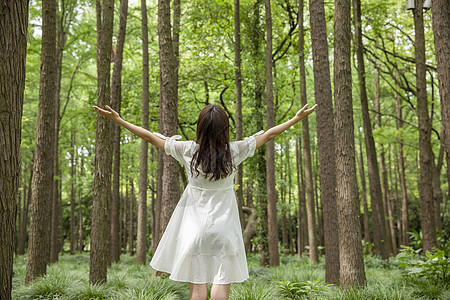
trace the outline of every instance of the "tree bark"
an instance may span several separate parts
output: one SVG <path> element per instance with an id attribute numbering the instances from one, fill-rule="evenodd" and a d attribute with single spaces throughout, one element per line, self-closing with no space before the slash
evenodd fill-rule
<path id="1" fill-rule="evenodd" d="M 14 242 L 15 237 L 17 205 L 16 198 L 18 194 L 20 170 L 20 149 L 25 80 L 28 16 L 28 1 L 8 1 L 0 5 L 0 81 L 0 106 L 2 110 L 0 117 L 0 147 L 2 151 L 0 162 L 0 281 L 0 299 L 10 300 L 12 289 Z"/>
<path id="2" fill-rule="evenodd" d="M 235 138 L 237 142 L 243 139 L 243 131 L 242 104 L 242 92 L 241 57 L 241 43 L 240 20 L 240 0 L 234 0 L 234 43 L 235 65 L 234 64 L 235 72 L 235 102 L 236 110 L 235 114 L 236 122 L 236 134 Z M 244 228 L 244 219 L 242 209 L 244 199 L 243 192 L 243 168 L 242 164 L 237 167 L 235 178 L 235 184 L 237 187 L 236 193 L 239 212 L 241 227 Z"/>
<path id="3" fill-rule="evenodd" d="M 327 263 L 329 267 L 326 276 L 326 283 L 335 283 L 339 281 L 339 250 L 337 212 L 335 188 L 336 186 L 336 178 L 334 146 L 334 131 L 333 108 L 328 53 L 328 47 L 325 17 L 324 0 L 310 0 L 310 16 L 313 62 L 314 85 L 316 104 L 318 104 L 316 116 L 319 155 L 320 173 L 321 199 L 323 208 L 324 222 L 325 249 L 329 258 Z"/>
<path id="4" fill-rule="evenodd" d="M 19 234 L 19 238 L 17 248 L 17 255 L 24 255 L 27 241 L 27 236 L 28 232 L 27 231 L 29 218 L 28 217 L 29 208 L 29 204 L 31 201 L 31 185 L 33 173 L 33 160 L 35 159 L 32 159 L 30 170 L 30 175 L 28 179 L 28 185 L 24 186 L 24 190 L 26 187 L 27 191 L 26 194 L 24 191 L 24 199 L 23 203 L 22 214 L 21 213 L 22 220 L 21 225 L 19 229 L 20 233 Z M 25 182 L 25 177 L 24 180 Z"/>
<path id="5" fill-rule="evenodd" d="M 266 143 L 267 175 L 267 201 L 268 223 L 268 237 L 269 259 L 269 266 L 279 266 L 278 241 L 277 218 L 277 208 L 276 204 L 277 198 L 277 193 L 275 185 L 275 146 L 274 139 Z M 266 82 L 267 119 L 267 128 L 271 128 L 275 126 L 275 114 L 273 98 L 273 78 L 272 71 L 273 67 L 272 56 L 272 18 L 271 13 L 270 0 L 265 0 L 266 26 L 266 48 L 265 52 L 266 62 L 265 68 Z"/>
<path id="6" fill-rule="evenodd" d="M 370 195 L 372 211 L 373 237 L 375 253 L 381 254 L 383 259 L 387 259 L 389 256 L 388 250 L 385 241 L 385 236 L 386 232 L 385 227 L 384 211 L 382 201 L 382 195 L 375 144 L 372 131 L 372 127 L 370 119 L 366 88 L 362 38 L 361 21 L 361 9 L 360 0 L 354 0 L 353 4 L 354 8 L 355 34 L 355 41 L 358 64 L 358 74 L 360 85 L 360 91 L 361 107 L 363 122 L 367 160 L 369 179 Z"/>
<path id="7" fill-rule="evenodd" d="M 140 165 L 139 188 L 139 202 L 138 207 L 137 230 L 136 264 L 140 264 L 145 265 L 146 261 L 146 253 L 147 247 L 146 243 L 147 215 L 147 196 L 148 174 L 148 142 L 141 139 Z M 149 130 L 149 74 L 148 41 L 147 9 L 145 0 L 141 0 L 142 30 L 142 42 L 143 62 L 142 75 L 143 73 L 142 100 L 142 127 Z"/>
<path id="8" fill-rule="evenodd" d="M 359 139 L 360 159 L 360 170 L 361 192 L 363 201 L 364 219 L 363 223 L 364 225 L 364 241 L 367 243 L 371 243 L 369 219 L 369 213 L 367 199 L 366 181 L 365 177 L 364 164 L 363 155 L 363 151 L 361 143 L 361 139 Z"/>
<path id="9" fill-rule="evenodd" d="M 434 38 L 436 57 L 436 62 L 439 84 L 439 88 L 441 108 L 443 134 L 443 142 L 447 156 L 450 155 L 450 59 L 449 61 L 450 53 L 450 2 L 447 0 L 434 0 L 432 4 L 432 17 Z"/>
<path id="10" fill-rule="evenodd" d="M 298 214 L 298 219 L 297 240 L 298 256 L 300 257 L 305 250 L 308 243 L 308 235 L 306 217 L 306 201 L 304 177 L 301 149 L 302 149 L 301 142 L 302 139 L 300 134 L 296 140 L 296 155 L 297 177 L 297 181 L 299 202 L 297 216 Z"/>
<path id="11" fill-rule="evenodd" d="M 335 136 L 336 170 L 336 195 L 338 211 L 339 231 L 340 277 L 340 285 L 345 289 L 357 286 L 364 286 L 366 282 L 361 239 L 360 213 L 356 182 L 356 174 L 354 132 L 352 97 L 352 87 L 350 53 L 351 49 L 351 4 L 350 0 L 336 0 L 334 10 L 335 16 L 334 31 L 334 86 L 335 108 Z"/>
<path id="12" fill-rule="evenodd" d="M 160 68 L 160 129 L 162 134 L 169 137 L 177 134 L 178 115 L 177 111 L 178 103 L 176 72 L 177 65 L 174 53 L 171 31 L 170 12 L 170 0 L 158 0 L 158 36 L 159 46 Z M 171 216 L 179 197 L 180 191 L 178 173 L 178 162 L 170 156 L 163 155 L 163 166 L 161 198 L 161 218 L 159 239 L 161 238 Z"/>
<path id="13" fill-rule="evenodd" d="M 111 196 L 111 179 L 112 159 L 110 143 L 111 141 L 111 121 L 106 118 L 98 116 L 96 130 L 96 143 L 94 181 L 94 186 L 93 205 L 91 211 L 91 230 L 90 271 L 89 278 L 91 284 L 101 284 L 106 282 L 107 276 L 107 267 L 109 262 L 110 246 L 110 229 L 109 208 Z M 97 18 L 100 14 L 101 19 L 96 21 L 101 24 L 98 29 L 97 42 L 97 67 L 98 79 L 97 106 L 102 107 L 106 105 L 110 105 L 110 69 L 111 61 L 112 43 L 114 4 L 114 0 L 103 0 L 101 6 L 101 13 L 97 11 Z"/>
<path id="14" fill-rule="evenodd" d="M 113 156 L 113 179 L 112 186 L 111 209 L 111 225 L 110 234 L 111 238 L 110 257 L 110 262 L 118 262 L 120 259 L 120 245 L 119 226 L 120 220 L 119 216 L 120 206 L 120 137 L 121 127 L 115 124 L 112 124 Z M 117 43 L 113 60 L 114 63 L 111 86 L 111 107 L 120 114 L 121 104 L 121 77 L 124 45 L 126 32 L 128 9 L 128 0 L 121 0 L 119 10 L 119 24 L 117 36 Z"/>
<path id="15" fill-rule="evenodd" d="M 434 208 L 432 182 L 433 170 L 433 155 L 431 145 L 431 124 L 428 113 L 428 109 L 426 85 L 425 46 L 425 41 L 423 19 L 423 1 L 416 1 L 416 5 L 414 10 L 415 48 L 417 99 L 417 107 L 419 134 L 420 185 L 419 187 L 420 193 L 421 215 L 421 225 L 423 233 L 423 253 L 430 251 L 436 246 L 436 237 L 434 217 Z"/>
<path id="16" fill-rule="evenodd" d="M 409 230 L 408 215 L 408 201 L 406 184 L 405 167 L 403 151 L 403 141 L 402 134 L 403 124 L 402 113 L 401 100 L 397 93 L 395 93 L 396 110 L 397 124 L 397 130 L 400 132 L 398 144 L 399 170 L 400 183 L 401 195 L 401 216 L 397 216 L 401 218 L 401 228 L 399 228 L 399 236 L 400 244 L 408 246 L 409 244 L 409 238 L 408 234 Z"/>
<path id="17" fill-rule="evenodd" d="M 303 155 L 305 166 L 304 168 L 305 172 L 306 194 L 308 225 L 309 247 L 309 258 L 311 264 L 317 264 L 319 261 L 318 257 L 316 221 L 315 218 L 315 206 L 313 182 L 311 155 L 310 143 L 309 126 L 308 119 L 306 118 L 302 121 Z M 303 0 L 299 0 L 298 8 L 299 8 L 298 20 L 299 28 L 299 40 L 298 44 L 299 50 L 299 61 L 300 83 L 300 90 L 301 106 L 307 105 L 306 82 L 305 60 L 304 38 L 303 11 Z M 329 250 L 325 254 L 332 254 Z M 325 269 L 329 271 L 330 267 Z M 325 262 L 329 262 L 328 258 Z M 336 273 L 338 279 L 338 272 L 337 274 Z"/>
<path id="18" fill-rule="evenodd" d="M 130 193 L 128 199 L 129 208 L 128 211 L 129 216 L 128 229 L 128 251 L 130 256 L 134 256 L 134 208 L 136 200 L 135 198 L 135 194 L 134 183 L 132 178 L 129 178 L 130 186 Z"/>
<path id="19" fill-rule="evenodd" d="M 392 212 L 390 209 L 390 188 L 389 188 L 384 147 L 383 143 L 379 143 L 380 150 L 379 153 L 379 168 L 381 175 L 382 191 L 383 207 L 386 214 L 385 223 L 386 232 L 385 232 L 387 241 L 386 245 L 390 254 L 396 255 L 396 251 L 395 234 L 394 229 Z M 380 104 L 380 94 L 379 75 L 378 68 L 379 67 L 375 66 L 374 73 L 374 99 L 376 112 L 376 116 L 375 120 L 378 127 L 381 128 L 382 124 Z"/>
<path id="20" fill-rule="evenodd" d="M 43 23 L 42 30 L 41 71 L 40 80 L 39 103 L 35 148 L 35 155 L 32 185 L 32 197 L 30 205 L 30 222 L 29 243 L 27 259 L 26 276 L 25 282 L 28 284 L 37 277 L 46 273 L 46 268 L 49 256 L 49 240 L 50 218 L 48 217 L 51 213 L 52 197 L 53 188 L 55 129 L 55 95 L 57 75 L 55 67 L 56 65 L 56 13 L 57 5 L 56 0 L 42 1 L 42 19 Z"/>
<path id="21" fill-rule="evenodd" d="M 76 205 L 75 203 L 76 191 L 75 187 L 76 183 L 76 165 L 75 163 L 76 159 L 75 155 L 76 151 L 75 152 L 76 147 L 75 142 L 75 131 L 76 130 L 72 129 L 71 134 L 71 145 L 70 143 L 71 148 L 70 152 L 71 156 L 70 175 L 71 181 L 70 180 L 71 185 L 70 200 L 70 246 L 69 253 L 73 255 L 75 248 L 76 244 L 75 233 L 76 227 L 75 220 L 76 222 L 75 215 Z"/>
<path id="22" fill-rule="evenodd" d="M 443 193 L 441 187 L 441 172 L 443 164 L 444 153 L 445 153 L 442 143 L 441 144 L 439 153 L 436 164 L 433 159 L 433 194 L 434 210 L 435 226 L 438 231 L 442 230 L 441 209 L 441 204 L 443 200 Z"/>

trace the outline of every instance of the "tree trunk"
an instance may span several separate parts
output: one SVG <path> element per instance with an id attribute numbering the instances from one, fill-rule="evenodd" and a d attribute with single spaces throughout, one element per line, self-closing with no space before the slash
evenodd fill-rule
<path id="1" fill-rule="evenodd" d="M 321 199 L 323 208 L 324 220 L 324 229 L 325 245 L 327 260 L 326 283 L 337 283 L 339 280 L 339 249 L 338 232 L 337 211 L 335 190 L 336 184 L 336 178 L 334 146 L 334 131 L 333 108 L 328 53 L 328 46 L 325 17 L 324 0 L 310 0 L 310 15 L 313 63 L 314 82 L 315 98 L 318 105 L 317 109 L 316 118 L 318 141 L 320 172 Z"/>
<path id="2" fill-rule="evenodd" d="M 267 176 L 267 201 L 268 223 L 268 236 L 269 258 L 269 266 L 279 266 L 278 241 L 277 218 L 277 209 L 276 205 L 277 197 L 277 193 L 275 185 L 275 145 L 274 140 L 266 142 Z M 271 13 L 270 0 L 265 0 L 266 26 L 266 44 L 265 59 L 266 90 L 267 112 L 267 128 L 271 128 L 275 126 L 275 114 L 273 98 L 273 78 L 272 71 L 273 67 L 272 54 L 272 18 Z"/>
<path id="3" fill-rule="evenodd" d="M 364 241 L 367 243 L 371 243 L 370 232 L 369 217 L 369 213 L 367 199 L 367 195 L 366 184 L 364 167 L 363 152 L 362 146 L 361 143 L 361 138 L 359 139 L 360 159 L 360 170 L 361 192 L 363 201 L 364 217 L 363 225 L 364 223 Z"/>
<path id="4" fill-rule="evenodd" d="M 160 67 L 160 129 L 162 134 L 169 137 L 175 135 L 177 131 L 178 116 L 177 112 L 178 102 L 177 92 L 176 71 L 177 64 L 172 41 L 170 17 L 170 0 L 158 0 L 158 37 L 159 45 Z M 170 156 L 163 155 L 163 166 L 161 198 L 161 209 L 160 234 L 158 238 L 161 238 L 171 216 L 179 197 L 178 162 Z"/>
<path id="5" fill-rule="evenodd" d="M 441 108 L 443 134 L 443 142 L 447 156 L 450 155 L 450 59 L 449 61 L 450 53 L 450 2 L 447 0 L 434 0 L 432 4 L 432 17 L 436 58 L 436 63 L 439 82 L 439 88 Z"/>
<path id="6" fill-rule="evenodd" d="M 127 200 L 129 201 L 129 207 L 128 212 L 129 216 L 128 229 L 128 247 L 129 255 L 132 256 L 134 255 L 134 208 L 136 200 L 135 197 L 135 192 L 133 179 L 129 178 L 130 186 L 130 194 Z"/>
<path id="7" fill-rule="evenodd" d="M 308 238 L 308 234 L 306 222 L 306 200 L 305 189 L 306 191 L 304 180 L 303 181 L 304 176 L 302 159 L 301 148 L 301 137 L 300 134 L 296 140 L 296 155 L 297 177 L 298 194 L 299 199 L 298 212 L 298 221 L 297 238 L 298 256 L 300 257 L 305 250 L 307 245 Z"/>
<path id="8" fill-rule="evenodd" d="M 436 246 L 436 237 L 434 217 L 433 188 L 432 190 L 433 162 L 433 155 L 431 145 L 431 124 L 428 113 L 426 82 L 425 49 L 425 43 L 423 19 L 423 3 L 420 1 L 416 1 L 416 6 L 414 10 L 415 46 L 416 77 L 417 95 L 417 107 L 419 134 L 420 179 L 420 185 L 419 187 L 420 193 L 421 215 L 422 213 L 421 224 L 423 235 L 423 253 L 430 251 Z"/>
<path id="9" fill-rule="evenodd" d="M 253 115 L 256 128 L 261 129 L 264 127 L 264 109 L 263 100 L 264 88 L 263 67 L 264 57 L 262 51 L 262 38 L 264 34 L 260 21 L 261 17 L 260 13 L 262 5 L 262 0 L 258 0 L 253 3 L 252 11 L 247 28 L 251 28 L 249 33 L 250 39 L 250 46 L 251 60 L 254 67 L 253 79 L 254 101 Z M 256 150 L 253 158 L 254 164 L 251 164 L 252 171 L 255 175 L 253 181 L 255 201 L 257 203 L 256 212 L 258 221 L 256 225 L 256 231 L 258 243 L 257 246 L 260 253 L 260 266 L 267 266 L 269 254 L 268 252 L 267 211 L 267 189 L 265 184 L 267 181 L 265 151 L 265 145 Z"/>
<path id="10" fill-rule="evenodd" d="M 147 196 L 148 174 L 148 142 L 144 140 L 141 140 L 140 159 L 139 163 L 140 167 L 139 186 L 139 198 L 137 224 L 137 238 L 136 259 L 136 263 L 139 264 L 145 265 L 146 261 L 146 253 L 147 247 L 146 243 L 147 215 Z M 146 0 L 141 0 L 142 30 L 142 42 L 143 62 L 142 75 L 143 73 L 142 112 L 142 128 L 149 130 L 149 74 L 148 41 L 147 11 Z"/>
<path id="11" fill-rule="evenodd" d="M 399 236 L 400 244 L 408 246 L 409 244 L 409 238 L 408 234 L 409 230 L 408 215 L 408 203 L 406 183 L 405 168 L 404 158 L 403 153 L 403 142 L 402 133 L 403 123 L 402 114 L 401 99 L 396 92 L 394 96 L 396 104 L 397 130 L 400 132 L 398 144 L 399 168 L 400 185 L 401 193 L 401 229 L 399 229 Z"/>
<path id="12" fill-rule="evenodd" d="M 162 189 L 162 185 L 163 163 L 164 151 L 157 149 L 157 180 L 156 193 L 156 197 L 154 205 L 154 209 L 152 212 L 152 217 L 154 224 L 152 231 L 152 240 L 151 247 L 154 254 L 159 243 L 161 237 L 160 232 L 161 217 Z"/>
<path id="13" fill-rule="evenodd" d="M 310 145 L 309 125 L 307 117 L 302 122 L 303 154 L 305 169 L 306 193 L 308 225 L 309 247 L 309 258 L 311 264 L 316 264 L 319 262 L 318 255 L 317 240 L 315 216 L 314 214 L 315 208 L 312 168 L 311 152 Z M 298 8 L 299 8 L 298 20 L 299 28 L 299 40 L 298 44 L 299 48 L 299 61 L 300 83 L 300 89 L 301 107 L 307 104 L 306 84 L 305 57 L 304 41 L 303 8 L 303 0 L 299 0 Z M 327 251 L 326 254 L 332 254 Z M 328 259 L 326 259 L 327 263 Z"/>
<path id="14" fill-rule="evenodd" d="M 53 182 L 53 174 L 55 134 L 55 95 L 57 75 L 55 67 L 56 65 L 56 13 L 57 5 L 56 0 L 42 1 L 42 19 L 43 23 L 42 30 L 41 71 L 40 80 L 39 103 L 35 148 L 35 155 L 32 185 L 32 197 L 30 205 L 30 222 L 29 243 L 27 259 L 26 276 L 25 282 L 28 284 L 37 277 L 46 273 L 46 268 L 49 256 L 49 240 L 50 218 L 48 217 L 51 213 Z"/>
<path id="15" fill-rule="evenodd" d="M 33 171 L 33 165 L 34 155 L 33 153 L 33 158 L 31 164 L 30 171 L 30 175 L 28 179 L 27 191 L 28 192 L 23 194 L 25 195 L 26 193 L 26 198 L 24 195 L 24 200 L 23 207 L 21 227 L 19 228 L 20 232 L 19 237 L 17 248 L 17 255 L 24 255 L 26 247 L 27 237 L 28 232 L 27 232 L 29 217 L 28 219 L 29 208 L 29 204 L 31 201 L 31 191 Z"/>
<path id="16" fill-rule="evenodd" d="M 234 40 L 235 68 L 235 100 L 236 110 L 235 114 L 236 122 L 236 134 L 235 138 L 237 142 L 243 139 L 243 128 L 242 121 L 243 123 L 242 112 L 242 89 L 241 66 L 241 44 L 240 21 L 240 0 L 234 0 Z M 242 209 L 244 199 L 243 192 L 243 168 L 242 164 L 237 167 L 235 178 L 235 184 L 237 188 L 236 193 L 237 200 L 239 212 L 241 227 L 244 228 L 244 221 Z"/>
<path id="17" fill-rule="evenodd" d="M 76 151 L 75 140 L 75 131 L 76 130 L 72 129 L 71 134 L 71 145 L 70 143 L 71 148 L 70 152 L 71 156 L 70 174 L 71 182 L 70 205 L 70 251 L 69 249 L 70 255 L 74 253 L 76 243 L 75 234 L 75 229 L 76 231 L 75 224 L 75 213 L 76 205 L 75 203 L 76 191 L 75 187 L 76 183 L 76 167 L 75 163 L 76 159 L 75 155 Z"/>
<path id="18" fill-rule="evenodd" d="M 112 124 L 113 156 L 113 175 L 111 205 L 111 223 L 110 234 L 111 238 L 110 257 L 110 262 L 118 262 L 120 259 L 120 243 L 119 226 L 120 220 L 119 216 L 120 206 L 120 137 L 121 127 L 115 124 Z M 119 24 L 117 36 L 117 43 L 113 59 L 114 63 L 111 86 L 111 107 L 120 114 L 121 104 L 121 78 L 123 55 L 127 21 L 128 7 L 128 0 L 121 0 L 119 10 Z"/>
<path id="19" fill-rule="evenodd" d="M 79 237 L 78 235 L 79 243 L 79 252 L 82 253 L 83 251 L 84 246 L 83 241 L 83 223 L 82 204 L 81 189 L 79 189 L 78 192 L 78 223 Z M 83 156 L 81 156 L 80 163 L 80 177 L 82 178 L 84 174 L 83 170 L 83 166 L 84 162 Z"/>
<path id="20" fill-rule="evenodd" d="M 361 107 L 363 122 L 367 160 L 369 179 L 370 195 L 372 211 L 373 239 L 375 252 L 381 255 L 383 259 L 387 259 L 389 255 L 385 241 L 385 223 L 380 180 L 376 152 L 375 144 L 372 132 L 372 127 L 370 119 L 365 80 L 365 76 L 363 50 L 361 25 L 361 9 L 360 0 L 354 0 L 353 4 L 354 8 L 355 34 L 355 41 L 358 64 L 358 74 L 360 85 L 360 91 Z"/>
<path id="21" fill-rule="evenodd" d="M 382 190 L 383 207 L 386 214 L 385 223 L 386 233 L 385 231 L 387 242 L 388 252 L 391 254 L 396 255 L 395 238 L 395 234 L 393 224 L 392 212 L 389 204 L 390 200 L 389 197 L 390 191 L 388 183 L 388 179 L 385 155 L 383 142 L 378 144 L 381 149 L 379 153 L 379 169 L 381 174 Z M 374 73 L 374 99 L 376 112 L 376 116 L 375 120 L 378 127 L 381 128 L 382 124 L 380 104 L 380 96 L 379 74 L 377 66 L 375 66 Z"/>
<path id="22" fill-rule="evenodd" d="M 435 226 L 438 231 L 442 230 L 441 211 L 440 207 L 443 199 L 443 195 L 441 187 L 441 172 L 443 164 L 444 152 L 445 152 L 442 143 L 441 144 L 440 149 L 436 164 L 435 164 L 433 158 L 433 184 L 434 210 Z"/>
<path id="23" fill-rule="evenodd" d="M 0 54 L 0 76 L 1 80 L 0 89 L 0 106 L 2 110 L 0 121 L 0 147 L 2 151 L 0 162 L 0 281 L 0 299 L 11 300 L 13 269 L 14 241 L 15 237 L 17 205 L 16 200 L 19 187 L 20 165 L 20 146 L 24 95 L 28 18 L 28 1 L 6 1 L 0 7 Z"/>
<path id="24" fill-rule="evenodd" d="M 110 229 L 109 208 L 111 196 L 111 179 L 112 159 L 110 143 L 111 143 L 111 121 L 103 117 L 97 116 L 96 137 L 95 167 L 94 176 L 94 186 L 93 205 L 91 211 L 91 223 L 90 271 L 89 278 L 91 284 L 101 284 L 106 282 L 107 276 L 107 267 L 109 262 L 110 246 L 109 242 L 110 238 Z M 96 21 L 101 24 L 97 32 L 97 67 L 98 79 L 97 106 L 102 107 L 106 105 L 110 105 L 110 69 L 111 61 L 112 43 L 114 4 L 114 0 L 102 0 L 101 12 L 97 11 L 97 18 L 102 17 Z"/>
<path id="25" fill-rule="evenodd" d="M 340 277 L 340 284 L 344 289 L 358 286 L 364 286 L 366 282 L 361 239 L 360 213 L 356 182 L 356 174 L 354 132 L 352 97 L 351 66 L 350 57 L 351 45 L 351 4 L 350 0 L 336 0 L 334 10 L 335 15 L 334 32 L 334 70 L 335 126 L 336 180 L 336 195 L 338 211 L 339 231 Z"/>

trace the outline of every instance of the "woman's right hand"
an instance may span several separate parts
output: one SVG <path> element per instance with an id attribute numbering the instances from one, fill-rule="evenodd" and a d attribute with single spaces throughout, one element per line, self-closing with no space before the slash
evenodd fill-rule
<path id="1" fill-rule="evenodd" d="M 93 106 L 94 110 L 96 110 L 99 114 L 112 120 L 112 121 L 116 121 L 120 119 L 120 115 L 109 106 L 107 105 L 105 106 L 106 110 L 102 109 L 97 106 Z"/>

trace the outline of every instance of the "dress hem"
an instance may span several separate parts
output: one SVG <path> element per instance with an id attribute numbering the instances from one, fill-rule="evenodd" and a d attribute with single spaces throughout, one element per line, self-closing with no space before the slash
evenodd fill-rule
<path id="1" fill-rule="evenodd" d="M 157 269 L 150 264 L 151 267 L 156 271 L 158 271 L 170 274 L 169 279 L 179 282 L 188 282 L 194 284 L 205 284 L 209 283 L 213 284 L 224 285 L 234 283 L 241 283 L 249 279 L 249 276 L 243 279 L 235 280 L 224 282 L 203 281 L 191 281 L 191 280 L 175 278 L 176 277 L 172 275 L 170 271 L 165 270 L 158 268 L 160 269 Z"/>

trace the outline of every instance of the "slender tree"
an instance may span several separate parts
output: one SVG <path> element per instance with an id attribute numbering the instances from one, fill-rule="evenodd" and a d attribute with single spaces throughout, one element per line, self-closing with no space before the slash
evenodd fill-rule
<path id="1" fill-rule="evenodd" d="M 275 145 L 274 140 L 267 142 L 266 150 L 267 166 L 267 194 L 268 230 L 269 264 L 271 266 L 279 266 L 278 240 L 277 219 L 277 208 L 276 204 L 277 198 L 277 194 L 275 184 Z M 275 127 L 275 113 L 273 97 L 273 82 L 272 39 L 272 20 L 270 0 L 265 0 L 266 26 L 266 42 L 265 59 L 266 90 L 267 112 L 267 128 Z"/>
<path id="2" fill-rule="evenodd" d="M 236 135 L 235 137 L 237 141 L 242 140 L 243 136 L 242 111 L 242 89 L 241 66 L 241 43 L 240 20 L 240 0 L 234 0 L 234 50 L 235 60 L 234 64 L 235 72 L 235 102 L 236 110 L 235 114 L 236 124 Z M 244 199 L 243 192 L 243 168 L 242 164 L 237 167 L 235 178 L 235 183 L 237 187 L 236 194 L 238 205 L 240 220 L 242 228 L 244 227 L 244 220 L 242 210 L 243 203 Z"/>
<path id="3" fill-rule="evenodd" d="M 110 255 L 110 262 L 116 262 L 120 260 L 120 243 L 119 226 L 120 220 L 119 216 L 120 206 L 120 136 L 121 128 L 116 124 L 111 124 L 112 128 L 113 152 L 113 173 L 111 205 L 111 225 L 110 234 L 111 238 Z M 120 114 L 121 102 L 121 77 L 123 56 L 123 52 L 125 40 L 127 20 L 128 10 L 128 0 L 121 0 L 119 10 L 119 24 L 117 36 L 117 42 L 113 57 L 112 58 L 114 64 L 111 83 L 111 107 Z"/>
<path id="4" fill-rule="evenodd" d="M 441 105 L 442 122 L 444 145 L 447 156 L 448 157 L 450 156 L 450 59 L 449 61 L 450 53 L 450 2 L 446 0 L 434 0 L 432 3 L 432 16 L 434 39 L 436 54 L 436 63 L 439 82 L 440 101 Z M 447 163 L 450 161 L 448 158 Z"/>
<path id="5" fill-rule="evenodd" d="M 310 10 L 311 33 L 315 97 L 317 106 L 316 122 L 318 139 L 318 143 L 320 172 L 321 199 L 323 208 L 324 222 L 324 230 L 326 255 L 332 255 L 328 260 L 330 277 L 326 278 L 326 282 L 331 283 L 336 283 L 339 279 L 338 275 L 339 265 L 339 250 L 337 212 L 335 188 L 336 188 L 336 178 L 334 146 L 334 122 L 332 96 L 328 54 L 328 46 L 325 15 L 324 0 L 310 0 L 309 4 Z"/>
<path id="6" fill-rule="evenodd" d="M 160 68 L 160 130 L 163 135 L 171 137 L 177 133 L 178 115 L 178 104 L 176 76 L 175 74 L 177 65 L 174 53 L 170 17 L 170 0 L 158 0 L 158 36 L 159 46 Z M 164 154 L 162 159 L 163 163 L 161 189 L 161 209 L 156 211 L 161 211 L 161 220 L 159 225 L 160 239 L 168 223 L 179 197 L 179 193 L 178 162 L 173 158 Z"/>
<path id="7" fill-rule="evenodd" d="M 90 257 L 90 271 L 89 278 L 91 284 L 101 284 L 106 282 L 107 278 L 107 267 L 109 262 L 110 246 L 110 229 L 109 208 L 111 196 L 111 175 L 112 163 L 110 141 L 111 143 L 111 123 L 108 119 L 98 116 L 96 126 L 96 135 L 94 185 L 93 205 L 91 211 L 91 234 Z M 102 107 L 106 105 L 110 105 L 110 72 L 112 45 L 114 2 L 113 0 L 102 0 L 100 9 L 100 0 L 97 0 L 97 70 L 97 106 Z"/>
<path id="8" fill-rule="evenodd" d="M 423 1 L 415 1 L 414 18 L 415 40 L 415 51 L 417 98 L 417 108 L 419 132 L 420 182 L 419 192 L 420 190 L 421 218 L 421 225 L 423 233 L 423 253 L 430 251 L 436 246 L 436 237 L 434 217 L 434 208 L 432 182 L 433 174 L 433 154 L 431 146 L 431 124 L 428 113 L 427 93 L 426 88 L 425 41 L 423 19 Z"/>
<path id="9" fill-rule="evenodd" d="M 3 111 L 0 120 L 0 147 L 2 154 L 0 161 L 0 280 L 0 299 L 10 300 L 12 289 L 14 242 L 15 237 L 16 215 L 17 208 L 16 199 L 18 194 L 20 170 L 20 150 L 23 107 L 25 83 L 25 72 L 28 20 L 28 1 L 8 1 L 0 4 L 0 105 Z"/>
<path id="10" fill-rule="evenodd" d="M 309 253 L 310 263 L 315 264 L 319 262 L 318 254 L 316 229 L 314 193 L 312 168 L 312 164 L 310 144 L 309 125 L 308 120 L 305 119 L 302 121 L 303 155 L 305 166 L 306 197 L 307 205 L 308 228 L 309 244 Z M 299 12 L 298 16 L 299 32 L 299 40 L 298 44 L 299 48 L 299 61 L 300 83 L 300 95 L 301 105 L 303 106 L 307 104 L 306 91 L 306 82 L 304 38 L 303 11 L 303 0 L 299 0 Z M 329 251 L 326 251 L 326 254 L 333 254 Z M 326 268 L 327 271 L 330 271 L 330 268 Z M 329 258 L 325 261 L 329 262 Z"/>
<path id="11" fill-rule="evenodd" d="M 353 115 L 352 94 L 351 64 L 350 60 L 351 42 L 351 0 L 336 0 L 334 10 L 334 87 L 335 109 L 335 136 L 336 170 L 336 194 L 338 211 L 339 231 L 340 277 L 340 283 L 343 288 L 348 288 L 365 285 L 366 281 L 364 267 L 364 263 L 361 240 L 360 211 L 357 190 Z"/>
<path id="12" fill-rule="evenodd" d="M 33 169 L 32 190 L 32 196 L 30 206 L 30 220 L 29 243 L 27 259 L 26 276 L 26 283 L 30 282 L 39 276 L 45 274 L 49 256 L 49 240 L 50 224 L 48 216 L 51 214 L 50 208 L 52 204 L 53 174 L 55 134 L 55 93 L 57 76 L 55 67 L 56 65 L 56 15 L 57 5 L 56 0 L 44 0 L 42 3 L 42 19 L 43 23 L 42 30 L 41 71 L 40 80 L 39 103 L 35 147 L 35 156 Z"/>
<path id="13" fill-rule="evenodd" d="M 360 0 L 353 0 L 353 8 L 355 27 L 355 41 L 358 64 L 358 74 L 360 85 L 360 95 L 362 116 L 366 150 L 369 179 L 370 195 L 372 211 L 373 235 L 374 245 L 375 251 L 381 255 L 383 259 L 387 259 L 389 255 L 386 243 L 386 230 L 383 205 L 382 200 L 382 193 L 375 144 L 372 131 L 372 126 L 370 118 L 365 80 L 365 72 L 362 40 L 361 19 L 361 7 Z"/>
<path id="14" fill-rule="evenodd" d="M 147 247 L 146 243 L 147 215 L 147 196 L 148 174 L 148 141 L 141 140 L 140 166 L 139 187 L 138 221 L 137 226 L 137 237 L 136 260 L 137 264 L 142 264 L 143 266 L 146 262 L 146 253 Z M 148 55 L 148 36 L 147 13 L 146 0 L 141 0 L 142 32 L 142 42 L 143 64 L 142 73 L 143 77 L 142 94 L 142 127 L 148 130 L 149 128 L 149 68 Z"/>
<path id="15" fill-rule="evenodd" d="M 405 167 L 403 149 L 403 144 L 402 131 L 403 125 L 402 112 L 401 99 L 396 92 L 394 96 L 396 105 L 397 129 L 400 133 L 398 143 L 398 149 L 399 171 L 400 184 L 401 194 L 401 216 L 397 216 L 401 219 L 401 228 L 398 228 L 399 232 L 399 237 L 400 245 L 409 245 L 409 239 L 408 234 L 409 230 L 408 215 L 408 201 L 406 183 Z"/>

